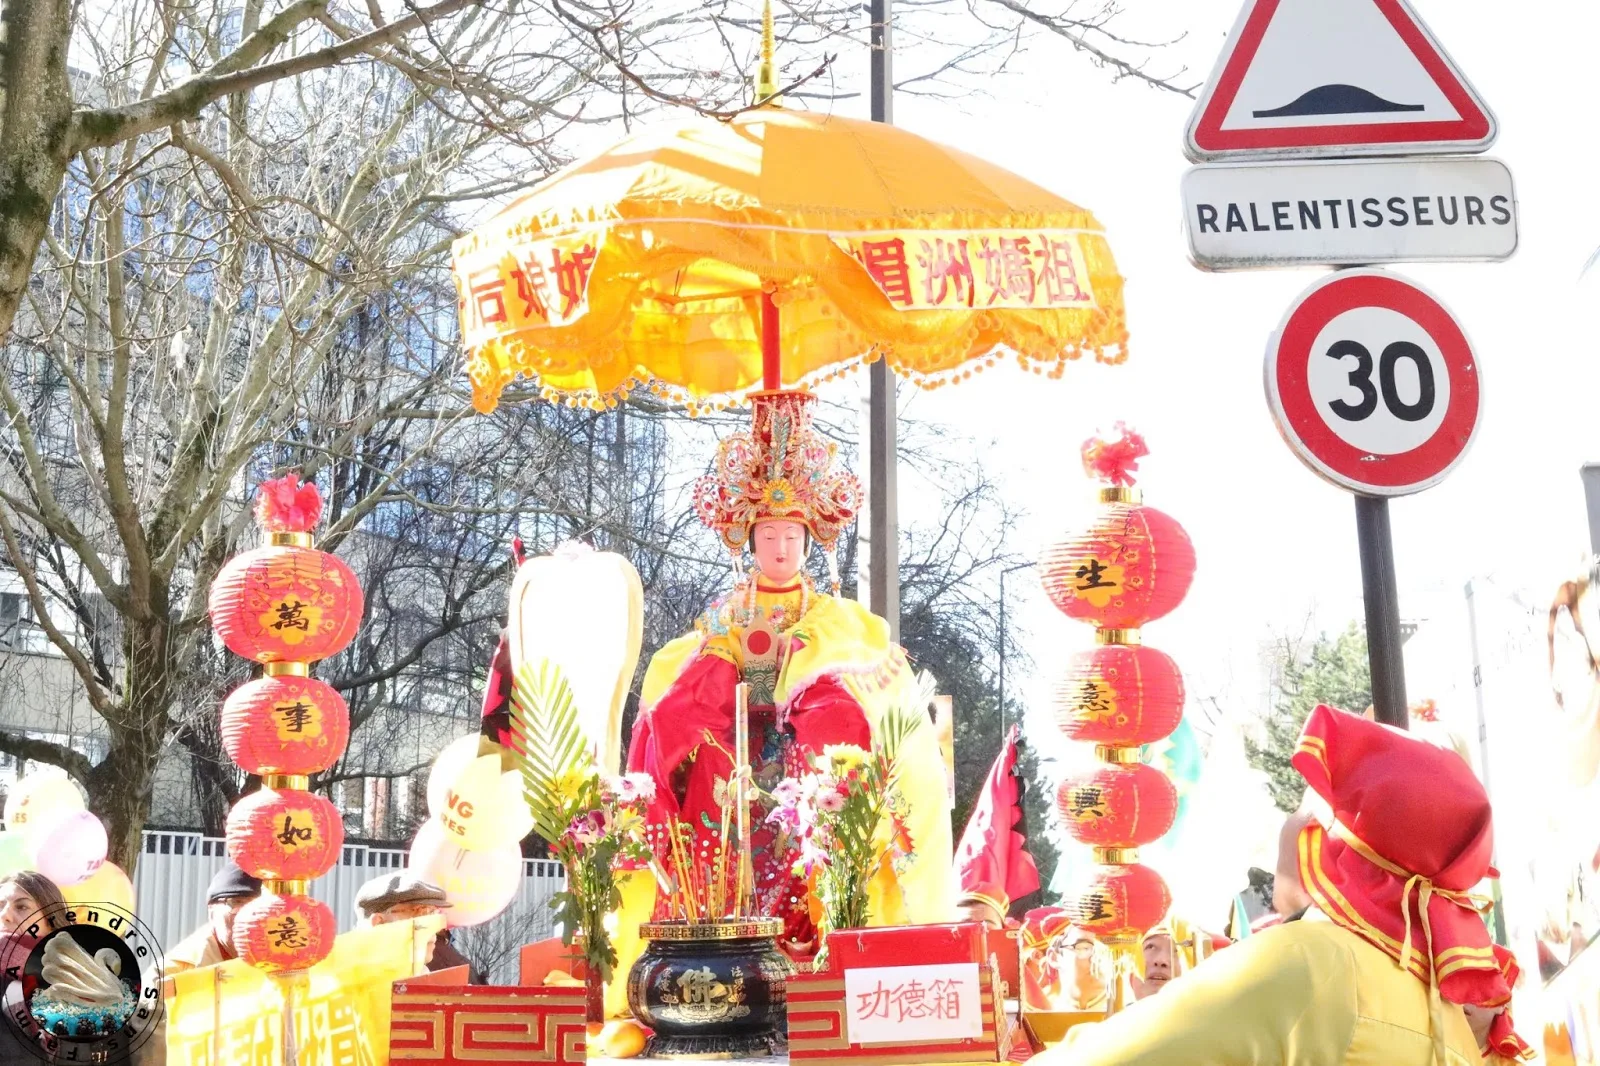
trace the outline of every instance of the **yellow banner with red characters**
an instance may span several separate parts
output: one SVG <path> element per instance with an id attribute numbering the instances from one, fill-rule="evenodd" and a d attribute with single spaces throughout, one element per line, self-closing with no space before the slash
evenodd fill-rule
<path id="1" fill-rule="evenodd" d="M 526 327 L 569 325 L 587 312 L 589 281 L 603 231 L 598 230 L 542 240 L 522 240 L 459 256 L 454 264 L 464 345 L 470 349 L 489 340 Z"/>
<path id="2" fill-rule="evenodd" d="M 1079 230 L 905 230 L 832 237 L 836 245 L 857 260 L 893 307 L 902 310 L 962 310 L 1080 308 L 1096 304 Z"/>
<path id="3" fill-rule="evenodd" d="M 240 960 L 178 973 L 167 980 L 165 992 L 166 1063 L 170 1066 L 283 1066 L 286 1004 L 293 1019 L 297 1066 L 385 1066 L 389 1061 L 389 1035 L 392 982 L 420 974 L 426 967 L 426 946 L 443 922 L 438 918 L 426 918 L 353 931 L 337 937 L 331 955 L 295 981 L 270 978 Z"/>

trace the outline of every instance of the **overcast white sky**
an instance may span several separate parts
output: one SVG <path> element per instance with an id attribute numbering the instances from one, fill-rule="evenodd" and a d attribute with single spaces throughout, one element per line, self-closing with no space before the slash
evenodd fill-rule
<path id="1" fill-rule="evenodd" d="M 1262 394 L 1264 343 L 1293 298 L 1318 276 L 1316 270 L 1207 275 L 1187 262 L 1178 192 L 1189 100 L 1126 82 L 1115 85 L 1053 41 L 1039 41 L 1011 77 L 960 103 L 897 98 L 897 124 L 986 156 L 1092 209 L 1104 225 L 1126 278 L 1132 357 L 1124 367 L 1077 366 L 1057 383 L 1000 372 L 937 394 L 903 394 L 902 411 L 949 421 L 996 446 L 986 454 L 1032 514 L 1020 548 L 1029 554 L 1065 522 L 1086 491 L 1076 448 L 1095 426 L 1125 418 L 1146 433 L 1154 454 L 1144 462 L 1147 499 L 1183 521 L 1196 543 L 1201 569 L 1188 602 L 1146 636 L 1179 659 L 1199 693 L 1214 692 L 1246 711 L 1255 698 L 1257 648 L 1276 631 L 1300 628 L 1313 609 L 1321 626 L 1336 629 L 1362 613 L 1351 498 L 1303 468 L 1276 435 Z M 1491 153 L 1512 167 L 1522 211 L 1522 247 L 1508 264 L 1400 267 L 1454 309 L 1478 349 L 1485 385 L 1485 420 L 1472 452 L 1444 485 L 1392 504 L 1403 617 L 1422 618 L 1459 610 L 1463 584 L 1485 573 L 1538 587 L 1587 550 L 1579 464 L 1600 457 L 1593 407 L 1600 275 L 1580 282 L 1581 267 L 1600 240 L 1600 140 L 1593 136 L 1600 96 L 1590 80 L 1592 42 L 1600 38 L 1600 4 L 1565 0 L 1519 5 L 1514 14 L 1491 0 L 1416 0 L 1419 12 L 1498 116 L 1501 134 Z M 1143 0 L 1124 25 L 1129 31 L 1189 35 L 1154 61 L 1181 60 L 1203 79 L 1238 11 L 1238 0 Z M 1064 649 L 1087 635 L 1036 599 L 1027 616 L 1041 679 L 1052 673 Z"/>

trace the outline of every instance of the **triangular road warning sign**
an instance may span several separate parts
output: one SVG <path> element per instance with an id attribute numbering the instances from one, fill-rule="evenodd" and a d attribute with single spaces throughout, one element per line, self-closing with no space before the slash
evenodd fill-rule
<path id="1" fill-rule="evenodd" d="M 1185 152 L 1195 161 L 1250 157 L 1446 154 L 1487 149 L 1497 134 L 1495 118 L 1405 0 L 1247 0 L 1189 122 Z"/>

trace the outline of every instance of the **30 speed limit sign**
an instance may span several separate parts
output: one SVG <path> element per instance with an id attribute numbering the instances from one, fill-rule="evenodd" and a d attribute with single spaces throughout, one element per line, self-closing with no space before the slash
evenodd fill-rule
<path id="1" fill-rule="evenodd" d="M 1268 346 L 1265 375 L 1269 404 L 1278 428 L 1293 451 L 1316 472 L 1344 489 L 1372 496 L 1397 496 L 1421 491 L 1439 482 L 1465 454 L 1480 421 L 1481 397 L 1478 363 L 1464 330 L 1439 300 L 1417 285 L 1381 270 L 1361 269 L 1334 272 L 1304 292 L 1291 307 Z"/>

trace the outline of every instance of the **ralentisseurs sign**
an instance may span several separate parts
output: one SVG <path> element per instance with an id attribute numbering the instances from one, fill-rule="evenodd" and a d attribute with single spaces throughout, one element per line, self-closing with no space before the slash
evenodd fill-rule
<path id="1" fill-rule="evenodd" d="M 1518 244 L 1517 205 L 1510 170 L 1497 159 L 1473 158 L 1204 165 L 1191 169 L 1181 182 L 1190 257 L 1201 269 L 1230 270 L 1334 263 L 1355 264 L 1444 261 L 1498 261 L 1511 257 Z"/>

